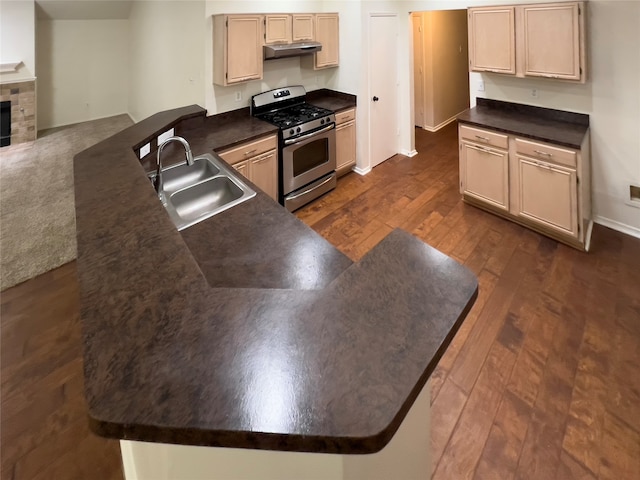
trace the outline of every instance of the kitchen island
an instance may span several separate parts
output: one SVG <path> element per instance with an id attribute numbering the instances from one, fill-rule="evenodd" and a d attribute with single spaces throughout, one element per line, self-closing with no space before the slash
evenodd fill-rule
<path id="1" fill-rule="evenodd" d="M 159 113 L 80 153 L 74 158 L 79 282 L 84 351 L 85 392 L 91 429 L 99 435 L 122 439 L 125 458 L 130 460 L 126 478 L 144 478 L 145 468 L 164 468 L 165 473 L 176 467 L 169 450 L 183 445 L 208 447 L 204 451 L 230 458 L 240 451 L 238 466 L 247 462 L 245 455 L 261 454 L 282 467 L 291 462 L 280 456 L 302 452 L 324 465 L 339 457 L 351 463 L 390 451 L 385 465 L 401 469 L 400 461 L 418 469 L 428 468 L 419 458 L 428 454 L 428 434 L 420 433 L 419 419 L 403 422 L 406 416 L 428 419 L 429 396 L 426 382 L 478 295 L 475 276 L 461 265 L 403 231 L 396 230 L 355 264 L 259 190 L 255 198 L 178 233 L 160 202 L 136 153 L 140 146 L 171 127 L 190 142 L 196 156 L 268 131 L 271 126 L 253 118 L 241 119 L 235 128 L 215 130 L 218 120 L 196 105 Z M 396 438 L 409 439 L 423 435 L 403 460 L 391 448 Z M 327 467 L 356 479 L 372 462 L 351 475 L 349 467 Z M 297 475 L 278 471 L 277 478 Z M 186 447 L 191 453 L 203 451 L 195 447 Z M 221 137 L 235 131 L 238 138 Z M 257 475 L 267 477 L 263 467 Z M 208 478 L 217 474 L 207 469 Z"/>

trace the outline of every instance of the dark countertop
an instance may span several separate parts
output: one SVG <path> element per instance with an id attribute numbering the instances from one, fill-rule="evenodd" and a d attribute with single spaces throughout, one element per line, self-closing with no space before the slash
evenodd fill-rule
<path id="1" fill-rule="evenodd" d="M 476 107 L 467 110 L 457 117 L 459 122 L 494 129 L 505 133 L 552 143 L 580 150 L 583 139 L 589 128 L 589 115 L 582 114 L 487 99 L 478 98 Z"/>
<path id="2" fill-rule="evenodd" d="M 338 112 L 356 107 L 356 96 L 354 95 L 334 91 L 326 89 L 312 91 L 307 93 L 307 101 L 312 104 L 317 106 Z"/>
<path id="3" fill-rule="evenodd" d="M 336 453 L 372 453 L 381 449 L 394 434 L 477 297 L 477 278 L 464 267 L 405 232 L 395 230 L 361 260 L 355 264 L 260 191 L 255 198 L 181 232 L 176 231 L 133 150 L 172 125 L 192 143 L 194 154 L 217 148 L 219 135 L 233 142 L 230 134 L 209 129 L 218 120 L 204 118 L 204 110 L 194 105 L 157 114 L 76 155 L 74 162 L 79 284 L 84 351 L 85 391 L 92 430 L 102 436 L 136 440 L 214 446 Z"/>

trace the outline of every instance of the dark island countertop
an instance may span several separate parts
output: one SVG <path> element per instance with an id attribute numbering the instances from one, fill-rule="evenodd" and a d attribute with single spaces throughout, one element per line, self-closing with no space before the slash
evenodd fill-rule
<path id="1" fill-rule="evenodd" d="M 195 155 L 238 142 L 214 117 L 206 119 L 204 109 L 194 105 L 159 113 L 76 155 L 74 163 L 80 302 L 84 350 L 85 391 L 91 428 L 100 435 L 124 439 L 197 445 L 334 453 L 372 453 L 381 449 L 396 431 L 477 297 L 477 279 L 466 268 L 403 231 L 395 230 L 356 264 L 260 191 L 255 198 L 178 233 L 158 199 L 136 154 L 138 147 L 172 126 L 191 143 Z M 243 139 L 269 128 L 250 118 L 248 131 L 237 133 Z"/>
<path id="2" fill-rule="evenodd" d="M 458 122 L 494 129 L 505 133 L 552 143 L 576 149 L 580 149 L 583 140 L 589 128 L 589 115 L 564 111 L 481 98 L 477 98 L 477 105 L 457 116 Z"/>

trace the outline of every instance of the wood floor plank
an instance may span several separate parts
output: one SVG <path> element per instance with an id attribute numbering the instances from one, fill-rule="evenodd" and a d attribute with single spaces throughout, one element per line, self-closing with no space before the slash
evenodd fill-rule
<path id="1" fill-rule="evenodd" d="M 626 423 L 620 420 L 615 416 L 606 412 L 604 421 L 602 449 L 600 457 L 600 467 L 598 473 L 598 480 L 635 479 L 640 471 L 640 433 L 633 429 Z"/>
<path id="2" fill-rule="evenodd" d="M 504 394 L 499 408 L 492 426 L 475 473 L 474 478 L 479 479 L 488 479 L 492 478 L 506 480 L 514 478 L 531 415 L 531 407 L 521 400 L 518 396 L 514 395 L 507 390 Z"/>
<path id="3" fill-rule="evenodd" d="M 438 464 L 457 422 L 467 400 L 467 397 L 462 390 L 449 380 L 445 381 L 436 400 L 432 403 L 431 420 L 432 429 L 431 432 L 431 458 L 434 466 Z"/>
<path id="4" fill-rule="evenodd" d="M 499 279 L 493 291 L 471 331 L 451 370 L 451 377 L 467 394 L 471 392 L 478 374 L 493 343 L 504 324 L 505 319 L 522 279 L 521 268 L 530 269 L 535 260 L 529 255 L 516 249 L 503 275 Z"/>
<path id="5" fill-rule="evenodd" d="M 473 478 L 477 464 L 482 454 L 497 411 L 502 400 L 503 391 L 515 360 L 515 355 L 498 343 L 494 342 L 479 375 L 478 379 L 467 401 L 445 450 L 436 467 L 432 478 L 439 480 L 460 479 L 460 480 Z"/>

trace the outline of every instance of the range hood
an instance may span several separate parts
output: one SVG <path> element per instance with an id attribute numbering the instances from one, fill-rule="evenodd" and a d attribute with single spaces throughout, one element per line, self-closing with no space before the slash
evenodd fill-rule
<path id="1" fill-rule="evenodd" d="M 303 43 L 282 44 L 266 45 L 263 47 L 264 51 L 264 60 L 306 55 L 321 51 L 322 45 L 317 42 L 301 42 Z"/>

